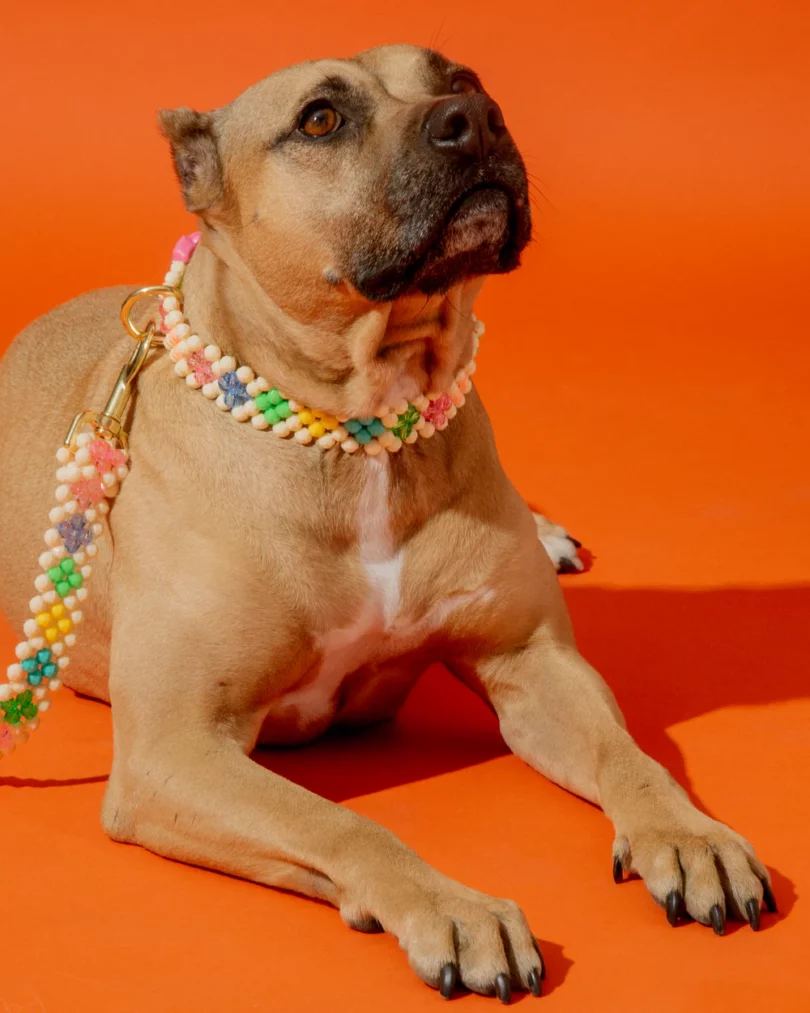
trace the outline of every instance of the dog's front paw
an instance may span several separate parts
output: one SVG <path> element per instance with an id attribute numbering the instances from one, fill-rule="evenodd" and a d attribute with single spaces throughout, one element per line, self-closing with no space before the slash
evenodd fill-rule
<path id="1" fill-rule="evenodd" d="M 532 510 L 538 537 L 553 563 L 558 574 L 573 574 L 586 572 L 591 569 L 594 557 L 591 552 L 563 528 L 536 511 Z"/>
<path id="2" fill-rule="evenodd" d="M 767 912 L 777 911 L 767 869 L 757 857 L 752 846 L 739 834 L 685 802 L 667 812 L 668 806 L 660 807 L 654 821 L 646 818 L 618 833 L 614 845 L 613 877 L 619 883 L 625 870 L 635 871 L 641 876 L 653 897 L 665 910 L 670 924 L 675 925 L 680 917 L 687 916 L 713 928 L 716 935 L 723 935 L 727 917 L 749 923 L 755 932 L 759 929 L 763 902 Z"/>
<path id="3" fill-rule="evenodd" d="M 539 996 L 545 971 L 538 945 L 519 906 L 512 901 L 490 897 L 469 889 L 430 870 L 423 883 L 412 880 L 369 883 L 359 896 L 341 905 L 341 915 L 350 927 L 363 931 L 385 930 L 396 936 L 416 974 L 445 998 L 450 998 L 458 984 L 484 996 L 496 996 L 503 1003 L 509 1003 L 514 987 Z"/>

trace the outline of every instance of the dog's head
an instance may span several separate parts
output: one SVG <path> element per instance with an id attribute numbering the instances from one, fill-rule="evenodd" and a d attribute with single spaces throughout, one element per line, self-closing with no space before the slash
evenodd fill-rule
<path id="1" fill-rule="evenodd" d="M 162 127 L 171 144 L 186 203 L 213 228 L 224 233 L 265 290 L 281 304 L 298 303 L 298 292 L 312 298 L 313 287 L 339 289 L 370 302 L 386 302 L 408 293 L 435 294 L 469 278 L 513 270 L 530 235 L 531 225 L 525 168 L 499 109 L 474 72 L 431 51 L 408 46 L 391 46 L 365 52 L 350 60 L 327 60 L 294 66 L 269 76 L 222 109 L 203 115 L 184 108 L 160 114 Z"/>

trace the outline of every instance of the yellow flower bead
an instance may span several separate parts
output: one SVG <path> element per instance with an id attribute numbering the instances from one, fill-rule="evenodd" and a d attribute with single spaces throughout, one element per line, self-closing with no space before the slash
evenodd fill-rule
<path id="1" fill-rule="evenodd" d="M 55 627 L 51 626 L 45 630 L 45 637 L 49 643 L 54 643 L 57 639 L 59 635 L 59 631 Z"/>
<path id="2" fill-rule="evenodd" d="M 331 431 L 335 429 L 339 426 L 339 422 L 334 416 L 324 415 L 321 417 L 321 421 L 326 430 Z"/>
<path id="3" fill-rule="evenodd" d="M 307 427 L 313 439 L 317 439 L 324 435 L 327 430 L 321 421 L 315 421 Z"/>
<path id="4" fill-rule="evenodd" d="M 312 411 L 308 409 L 303 409 L 297 414 L 303 426 L 308 426 L 315 421 L 315 417 Z"/>
<path id="5" fill-rule="evenodd" d="M 49 612 L 42 612 L 36 616 L 36 621 L 39 626 L 44 629 L 50 625 L 51 621 L 51 616 Z"/>
<path id="6" fill-rule="evenodd" d="M 57 625 L 59 632 L 66 635 L 66 634 L 70 633 L 73 627 L 73 624 L 71 620 L 66 618 L 58 620 Z"/>

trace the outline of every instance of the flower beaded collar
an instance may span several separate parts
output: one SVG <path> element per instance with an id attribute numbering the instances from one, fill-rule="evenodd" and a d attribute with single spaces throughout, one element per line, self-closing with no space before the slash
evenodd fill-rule
<path id="1" fill-rule="evenodd" d="M 484 330 L 481 321 L 475 321 L 472 358 L 457 374 L 448 392 L 431 392 L 410 402 L 404 400 L 391 405 L 381 405 L 374 416 L 359 418 L 339 418 L 301 404 L 277 389 L 246 365 L 239 366 L 232 356 L 223 354 L 218 345 L 206 344 L 193 330 L 183 312 L 178 295 L 169 294 L 161 302 L 161 322 L 165 335 L 164 344 L 175 364 L 175 371 L 192 389 L 197 389 L 240 422 L 250 421 L 257 430 L 269 430 L 281 438 L 292 437 L 301 444 L 314 443 L 325 451 L 339 444 L 344 452 L 353 453 L 361 449 L 373 456 L 384 450 L 396 454 L 404 443 L 413 443 L 444 429 L 463 404 L 472 384 L 478 341 Z M 199 241 L 200 232 L 179 239 L 174 249 L 171 268 L 165 279 L 167 286 L 180 290 L 187 265 Z"/>
<path id="2" fill-rule="evenodd" d="M 39 557 L 40 571 L 34 580 L 35 592 L 29 603 L 31 616 L 23 625 L 24 638 L 16 645 L 16 661 L 7 668 L 7 682 L 0 684 L 0 756 L 8 754 L 38 727 L 40 715 L 47 711 L 76 641 L 76 629 L 81 623 L 98 540 L 104 535 L 110 506 L 128 472 L 129 456 L 121 419 L 137 376 L 161 334 L 178 376 L 238 421 L 302 444 L 314 444 L 325 452 L 339 446 L 343 453 L 389 454 L 445 429 L 465 401 L 475 369 L 474 359 L 484 325 L 475 320 L 472 358 L 457 374 L 449 391 L 430 392 L 414 400 L 379 406 L 373 417 L 339 418 L 299 403 L 213 344 L 206 345 L 194 332 L 182 309 L 182 282 L 186 267 L 199 241 L 200 233 L 182 237 L 174 248 L 171 267 L 163 285 L 139 290 L 126 299 L 121 313 L 124 325 L 138 345 L 123 369 L 103 412 L 83 411 L 73 421 L 64 444 L 57 452 L 55 503 L 49 514 L 50 525 L 44 534 L 45 550 Z M 152 322 L 143 333 L 130 322 L 132 307 L 143 296 L 160 293 L 160 332 Z"/>

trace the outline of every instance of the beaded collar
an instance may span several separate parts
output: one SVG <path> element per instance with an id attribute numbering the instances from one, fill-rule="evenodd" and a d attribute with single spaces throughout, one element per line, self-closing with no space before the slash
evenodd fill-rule
<path id="1" fill-rule="evenodd" d="M 379 407 L 374 416 L 340 419 L 297 402 L 214 345 L 204 345 L 182 312 L 182 281 L 187 265 L 201 237 L 196 232 L 177 241 L 165 285 L 140 289 L 125 300 L 121 316 L 125 327 L 138 344 L 122 371 L 103 412 L 81 411 L 73 421 L 64 444 L 57 451 L 55 503 L 49 514 L 50 525 L 44 534 L 45 550 L 39 557 L 39 572 L 34 581 L 35 594 L 29 601 L 31 616 L 23 625 L 24 638 L 15 646 L 16 661 L 7 667 L 7 682 L 0 684 L 0 757 L 9 754 L 39 726 L 40 715 L 50 709 L 51 695 L 61 687 L 61 673 L 70 663 L 69 653 L 76 643 L 76 629 L 83 620 L 82 603 L 86 600 L 99 540 L 106 533 L 110 504 L 128 473 L 129 457 L 122 416 L 139 372 L 161 335 L 179 377 L 237 420 L 303 444 L 315 444 L 325 452 L 338 445 L 349 455 L 362 449 L 369 455 L 398 452 L 403 445 L 426 439 L 445 429 L 465 400 L 475 368 L 474 358 L 484 327 L 476 320 L 473 338 L 473 358 L 459 371 L 449 390 Z M 154 321 L 142 332 L 131 321 L 131 309 L 142 296 L 161 294 L 159 333 Z"/>
<path id="2" fill-rule="evenodd" d="M 479 339 L 484 330 L 482 322 L 475 320 L 472 359 L 458 371 L 449 391 L 428 393 L 413 400 L 381 405 L 373 416 L 358 418 L 339 418 L 303 405 L 280 391 L 246 365 L 238 366 L 235 359 L 213 344 L 207 345 L 191 328 L 177 295 L 167 294 L 161 302 L 161 324 L 165 335 L 164 344 L 175 364 L 175 371 L 191 388 L 196 389 L 239 422 L 250 421 L 257 430 L 269 430 L 281 438 L 292 437 L 301 444 L 314 443 L 325 451 L 338 444 L 345 453 L 354 453 L 362 447 L 367 454 L 374 456 L 385 450 L 394 453 L 420 438 L 425 439 L 444 429 L 462 405 L 471 388 Z M 200 232 L 180 238 L 174 249 L 171 268 L 165 279 L 166 285 L 180 290 L 187 265 L 199 241 Z"/>

